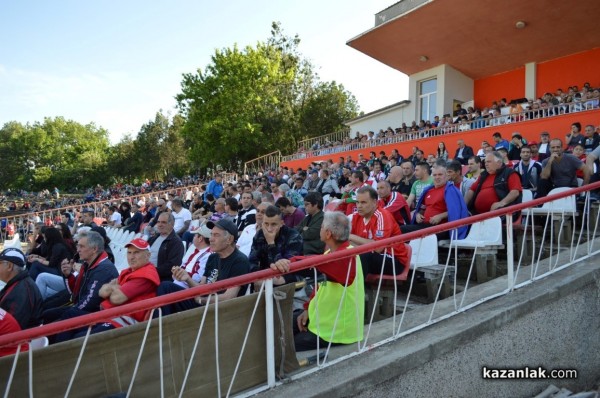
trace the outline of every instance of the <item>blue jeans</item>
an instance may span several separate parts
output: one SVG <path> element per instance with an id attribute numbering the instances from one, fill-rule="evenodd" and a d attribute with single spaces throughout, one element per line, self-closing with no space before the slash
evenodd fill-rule
<path id="1" fill-rule="evenodd" d="M 60 270 L 53 267 L 51 267 L 44 265 L 37 261 L 34 261 L 29 269 L 29 273 L 30 277 L 34 280 L 36 280 L 39 274 L 44 273 L 50 273 L 56 275 L 62 276 L 62 274 Z"/>

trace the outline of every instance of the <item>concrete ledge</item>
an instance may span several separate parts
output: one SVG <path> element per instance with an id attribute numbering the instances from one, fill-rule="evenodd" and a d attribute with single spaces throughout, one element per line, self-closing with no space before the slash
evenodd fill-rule
<path id="1" fill-rule="evenodd" d="M 600 377 L 600 264 L 596 256 L 505 296 L 498 298 L 411 335 L 298 380 L 277 387 L 260 395 L 305 397 L 314 396 L 340 397 L 353 396 L 411 396 L 430 397 L 449 396 L 508 397 L 531 396 L 541 391 L 551 382 L 574 390 L 589 389 Z M 499 381 L 482 379 L 482 366 L 498 368 L 544 367 L 548 370 L 562 368 L 578 369 L 578 380 L 531 380 Z"/>

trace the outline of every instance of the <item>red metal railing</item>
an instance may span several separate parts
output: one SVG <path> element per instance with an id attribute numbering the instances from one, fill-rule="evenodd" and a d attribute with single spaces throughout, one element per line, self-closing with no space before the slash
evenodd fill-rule
<path id="1" fill-rule="evenodd" d="M 266 269 L 241 276 L 217 282 L 207 285 L 199 286 L 171 294 L 120 306 L 90 314 L 5 335 L 0 336 L 0 347 L 25 342 L 43 336 L 52 335 L 64 331 L 107 321 L 118 316 L 144 310 L 148 310 L 183 300 L 203 295 L 212 294 L 233 287 L 247 284 L 281 275 L 279 272 Z M 451 230 L 464 225 L 468 225 L 488 219 L 509 214 L 555 200 L 579 194 L 593 190 L 600 189 L 600 181 L 567 191 L 489 212 L 454 221 L 363 245 L 342 251 L 335 252 L 327 255 L 327 261 L 350 257 L 377 249 L 385 248 L 391 245 L 416 239 L 429 235 Z M 313 256 L 294 263 L 290 267 L 289 273 L 313 267 L 323 262 L 322 256 Z"/>

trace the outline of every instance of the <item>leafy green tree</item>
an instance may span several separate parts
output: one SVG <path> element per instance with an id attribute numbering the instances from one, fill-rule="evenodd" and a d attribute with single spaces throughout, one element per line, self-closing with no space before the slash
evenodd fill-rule
<path id="1" fill-rule="evenodd" d="M 17 122 L 8 122 L 0 130 L 0 159 L 2 159 L 2 167 L 0 167 L 0 189 L 16 189 L 29 187 L 33 177 L 32 168 L 34 165 L 30 155 L 32 147 L 39 148 L 36 142 L 40 137 L 33 136 L 29 127 Z"/>
<path id="2" fill-rule="evenodd" d="M 131 136 L 132 135 L 127 134 L 115 145 L 110 148 L 108 158 L 107 173 L 114 182 L 126 182 L 133 181 L 136 177 L 142 175 L 141 166 L 142 162 L 138 161 L 135 152 L 135 142 Z"/>
<path id="3" fill-rule="evenodd" d="M 356 113 L 357 109 L 356 102 L 342 87 L 335 84 L 320 84 L 311 64 L 302 57 L 298 50 L 300 39 L 296 36 L 291 38 L 284 35 L 279 24 L 275 22 L 272 26 L 271 37 L 265 42 L 239 49 L 236 44 L 231 48 L 216 50 L 209 65 L 203 70 L 183 75 L 180 94 L 176 96 L 181 113 L 187 120 L 182 131 L 184 138 L 188 143 L 192 162 L 204 168 L 214 169 L 218 166 L 239 170 L 241 163 L 273 151 L 294 152 L 297 141 L 312 135 L 319 135 L 334 131 L 341 125 L 341 121 Z M 316 115 L 319 105 L 338 116 Z M 314 125 L 322 121 L 328 123 L 318 130 Z M 344 100 L 340 100 L 339 96 L 350 96 Z M 318 101 L 330 101 L 326 105 Z"/>
<path id="4" fill-rule="evenodd" d="M 38 190 L 57 186 L 63 189 L 75 187 L 89 186 L 106 179 L 106 161 L 109 144 L 107 131 L 97 127 L 92 123 L 85 126 L 58 116 L 57 118 L 45 118 L 43 122 L 24 126 L 15 122 L 8 122 L 0 131 L 0 151 L 4 164 L 9 165 L 0 174 L 0 186 L 8 188 L 20 188 Z"/>
<path id="5" fill-rule="evenodd" d="M 319 83 L 315 88 L 312 94 L 308 99 L 302 109 L 300 128 L 304 137 L 309 138 L 338 131 L 344 128 L 343 122 L 357 116 L 358 112 L 358 105 L 354 96 L 344 89 L 343 85 L 337 83 L 334 81 Z"/>
<path id="6" fill-rule="evenodd" d="M 129 157 L 131 163 L 138 177 L 157 179 L 163 179 L 168 176 L 181 175 L 185 174 L 189 168 L 187 144 L 181 132 L 184 122 L 183 116 L 177 115 L 172 118 L 160 111 L 156 113 L 154 119 L 143 125 L 133 143 L 133 147 Z"/>

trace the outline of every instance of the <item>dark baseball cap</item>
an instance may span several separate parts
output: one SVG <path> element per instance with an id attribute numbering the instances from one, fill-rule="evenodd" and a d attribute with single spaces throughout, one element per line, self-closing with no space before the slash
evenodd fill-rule
<path id="1" fill-rule="evenodd" d="M 229 233 L 234 237 L 234 241 L 237 241 L 238 235 L 238 229 L 236 225 L 229 219 L 222 219 L 216 222 L 208 221 L 206 224 L 207 227 L 212 230 L 215 226 L 216 227 L 223 230 L 228 232 Z"/>

